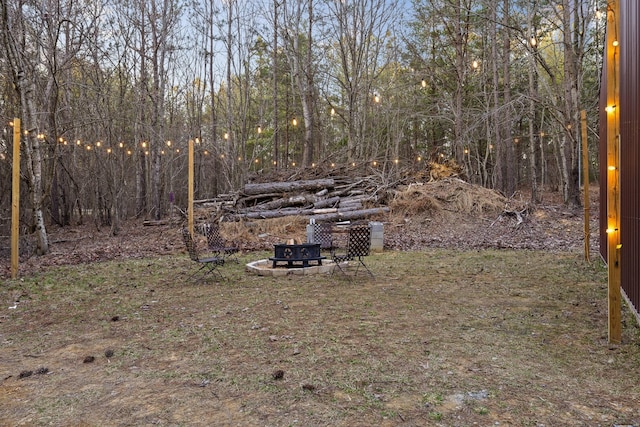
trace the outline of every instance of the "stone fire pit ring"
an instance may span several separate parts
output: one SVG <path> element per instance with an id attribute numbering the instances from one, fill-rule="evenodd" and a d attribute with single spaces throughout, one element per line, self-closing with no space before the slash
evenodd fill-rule
<path id="1" fill-rule="evenodd" d="M 336 266 L 334 262 L 329 260 L 325 261 L 322 265 L 312 265 L 305 267 L 290 268 L 279 266 L 274 268 L 271 261 L 268 259 L 262 259 L 246 264 L 246 271 L 261 276 L 267 276 L 278 277 L 290 275 L 307 275 L 330 274 Z"/>

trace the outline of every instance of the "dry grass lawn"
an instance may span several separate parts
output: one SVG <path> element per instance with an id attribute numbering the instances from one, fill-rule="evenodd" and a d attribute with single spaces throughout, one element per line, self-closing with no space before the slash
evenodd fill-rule
<path id="1" fill-rule="evenodd" d="M 368 264 L 377 278 L 360 275 L 353 282 L 339 275 L 260 277 L 245 273 L 244 263 L 269 256 L 265 253 L 244 254 L 240 264 L 227 264 L 222 269 L 225 281 L 186 282 L 186 272 L 194 267 L 184 254 L 57 267 L 19 280 L 6 280 L 0 291 L 0 425 L 105 426 L 140 425 L 191 426 L 593 426 L 640 425 L 640 333 L 634 318 L 624 309 L 624 343 L 614 346 L 607 343 L 606 272 L 600 263 L 585 264 L 578 253 L 482 250 L 474 251 L 427 250 L 411 252 L 388 251 L 369 257 Z"/>

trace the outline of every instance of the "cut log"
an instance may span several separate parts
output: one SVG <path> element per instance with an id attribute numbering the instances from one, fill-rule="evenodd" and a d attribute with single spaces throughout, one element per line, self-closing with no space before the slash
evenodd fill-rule
<path id="1" fill-rule="evenodd" d="M 386 214 L 391 210 L 387 207 L 382 207 L 378 208 L 365 209 L 357 210 L 353 210 L 349 208 L 343 209 L 338 209 L 334 212 L 316 214 L 317 211 L 313 209 L 286 209 L 267 211 L 241 213 L 231 216 L 229 220 L 254 219 L 266 219 L 290 216 L 300 216 L 311 217 L 319 221 L 335 221 L 359 219 L 382 214 Z"/>
<path id="2" fill-rule="evenodd" d="M 325 199 L 316 201 L 313 205 L 314 209 L 319 209 L 336 206 L 340 201 L 340 197 L 333 197 Z"/>
<path id="3" fill-rule="evenodd" d="M 248 209 L 250 211 L 262 211 L 275 210 L 288 207 L 297 206 L 304 206 L 307 202 L 307 198 L 303 195 L 299 195 L 275 200 L 257 205 Z"/>
<path id="4" fill-rule="evenodd" d="M 144 226 L 162 226 L 167 225 L 169 224 L 169 220 L 145 220 L 143 223 Z"/>
<path id="5" fill-rule="evenodd" d="M 340 209 L 350 208 L 351 210 L 358 209 L 362 209 L 363 207 L 362 203 L 358 200 L 353 200 L 355 201 L 341 201 L 339 205 Z"/>
<path id="6" fill-rule="evenodd" d="M 249 195 L 253 195 L 267 193 L 279 193 L 301 191 L 306 190 L 310 190 L 310 191 L 327 188 L 332 188 L 335 184 L 334 180 L 329 178 L 313 180 L 306 180 L 287 182 L 279 182 L 257 183 L 245 184 L 244 190 L 244 194 Z"/>
<path id="7" fill-rule="evenodd" d="M 337 213 L 339 209 L 335 208 L 323 208 L 321 209 L 314 209 L 313 211 L 313 215 L 325 214 L 332 213 Z"/>
<path id="8" fill-rule="evenodd" d="M 391 208 L 385 207 L 381 207 L 379 208 L 375 208 L 359 210 L 349 211 L 341 211 L 336 213 L 332 213 L 319 215 L 314 215 L 313 218 L 318 222 L 329 221 L 333 222 L 337 221 L 350 220 L 361 219 L 377 215 L 388 214 Z"/>

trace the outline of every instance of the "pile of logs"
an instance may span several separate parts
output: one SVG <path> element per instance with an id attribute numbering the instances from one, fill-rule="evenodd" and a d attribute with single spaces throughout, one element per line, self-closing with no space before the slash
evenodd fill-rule
<path id="1" fill-rule="evenodd" d="M 370 178 L 322 178 L 310 180 L 299 180 L 282 182 L 246 183 L 242 192 L 232 195 L 222 195 L 214 199 L 201 200 L 193 202 L 203 208 L 214 211 L 228 221 L 237 221 L 245 219 L 262 219 L 289 216 L 306 216 L 314 219 L 318 222 L 352 220 L 362 219 L 390 212 L 387 206 L 380 206 L 379 195 L 381 186 Z"/>

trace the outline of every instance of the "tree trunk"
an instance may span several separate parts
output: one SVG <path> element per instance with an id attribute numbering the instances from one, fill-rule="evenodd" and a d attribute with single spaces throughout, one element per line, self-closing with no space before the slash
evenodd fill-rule
<path id="1" fill-rule="evenodd" d="M 273 62 L 273 142 L 273 160 L 275 169 L 278 169 L 279 165 L 279 137 L 278 114 L 278 56 L 278 31 L 279 27 L 278 12 L 278 0 L 274 0 L 274 17 Z"/>
<path id="2" fill-rule="evenodd" d="M 511 75 L 510 68 L 511 42 L 511 35 L 509 29 L 509 0 L 504 0 L 503 21 L 504 26 L 503 31 L 503 94 L 504 114 L 502 122 L 505 152 L 506 176 L 505 184 L 503 190 L 507 197 L 511 197 L 516 191 L 517 177 L 518 172 L 517 167 L 519 160 L 516 156 L 514 144 L 511 129 L 512 125 L 511 102 Z"/>
<path id="3" fill-rule="evenodd" d="M 23 127 L 24 152 L 27 171 L 26 175 L 29 183 L 30 196 L 32 204 L 33 222 L 35 229 L 37 245 L 36 251 L 37 255 L 45 255 L 50 251 L 43 210 L 42 164 L 43 162 L 40 143 L 37 137 L 37 130 L 34 103 L 35 92 L 33 83 L 29 77 L 28 72 L 24 63 L 24 59 L 19 49 L 14 33 L 21 33 L 13 29 L 11 22 L 22 22 L 21 16 L 9 16 L 6 0 L 0 0 L 2 11 L 1 37 L 6 50 L 7 58 L 13 74 L 16 90 L 20 98 Z M 18 9 L 15 13 L 21 13 Z"/>
<path id="4" fill-rule="evenodd" d="M 145 142 L 146 130 L 145 123 L 147 119 L 146 114 L 147 77 L 146 54 L 147 56 L 146 35 L 146 13 L 145 6 L 146 2 L 143 1 L 139 3 L 141 8 L 140 15 L 141 23 L 139 28 L 140 34 L 140 44 L 138 52 L 140 62 L 140 66 L 139 70 L 140 76 L 138 91 L 139 106 L 138 107 L 138 123 L 135 125 L 137 129 L 136 144 L 133 151 L 137 156 L 136 179 L 136 217 L 138 218 L 145 215 L 147 211 L 147 181 L 146 177 L 147 171 L 145 148 L 140 145 Z"/>
<path id="5" fill-rule="evenodd" d="M 333 188 L 335 185 L 335 180 L 328 178 L 324 179 L 294 181 L 290 182 L 274 182 L 251 184 L 246 184 L 244 188 L 244 194 L 250 195 L 269 193 L 289 192 L 303 190 L 315 190 L 325 188 Z"/>
<path id="6" fill-rule="evenodd" d="M 536 114 L 536 105 L 538 97 L 538 79 L 536 59 L 537 53 L 537 38 L 536 29 L 533 23 L 533 19 L 536 14 L 535 5 L 527 14 L 527 26 L 530 30 L 528 48 L 530 52 L 528 64 L 529 102 L 529 114 L 528 118 L 529 138 L 529 163 L 530 169 L 531 201 L 534 205 L 540 202 L 540 194 L 538 186 L 537 164 L 536 162 L 537 158 L 536 154 L 538 133 Z"/>
<path id="7" fill-rule="evenodd" d="M 574 206 L 581 206 L 579 175 L 578 169 L 579 147 L 577 135 L 579 128 L 578 124 L 580 79 L 579 64 L 582 56 L 581 37 L 580 33 L 581 23 L 578 13 L 579 7 L 576 0 L 563 0 L 564 61 L 565 73 L 564 79 L 565 97 L 565 122 L 563 127 L 565 134 L 563 140 L 563 160 L 568 163 L 562 168 L 565 172 L 565 202 Z"/>

